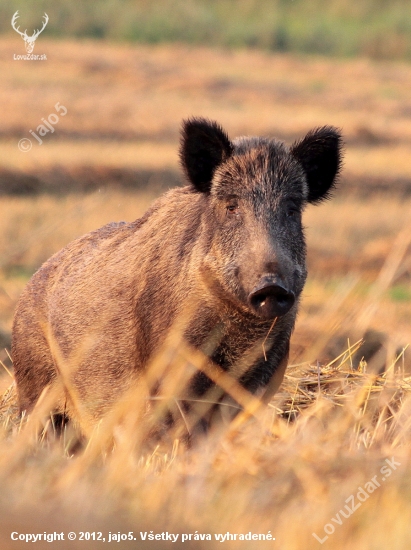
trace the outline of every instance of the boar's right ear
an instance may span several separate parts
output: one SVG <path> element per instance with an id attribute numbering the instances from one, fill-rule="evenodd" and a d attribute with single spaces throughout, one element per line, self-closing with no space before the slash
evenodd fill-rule
<path id="1" fill-rule="evenodd" d="M 310 132 L 303 139 L 292 146 L 291 152 L 300 163 L 305 171 L 309 190 L 307 200 L 312 203 L 317 203 L 330 197 L 330 191 L 334 186 L 341 167 L 342 157 L 342 139 L 341 134 L 337 128 L 326 126 Z"/>
<path id="2" fill-rule="evenodd" d="M 210 191 L 212 178 L 217 167 L 229 157 L 230 157 L 233 151 L 233 146 L 224 130 L 215 122 L 202 118 L 193 118 L 183 122 L 180 146 L 180 158 L 182 166 L 187 177 L 197 191 L 208 193 Z"/>

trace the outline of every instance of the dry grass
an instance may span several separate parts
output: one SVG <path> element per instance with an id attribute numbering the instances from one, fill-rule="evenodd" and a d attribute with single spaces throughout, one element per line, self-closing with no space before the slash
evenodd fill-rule
<path id="1" fill-rule="evenodd" d="M 28 419 L 18 420 L 13 409 L 13 388 L 6 390 L 0 408 L 3 431 L 0 453 L 3 505 L 2 548 L 20 547 L 9 540 L 9 532 L 100 531 L 107 540 L 109 531 L 132 533 L 140 541 L 140 531 L 179 533 L 179 548 L 182 534 L 211 534 L 212 541 L 184 543 L 183 547 L 219 548 L 215 534 L 271 533 L 279 547 L 287 549 L 318 548 L 320 544 L 314 536 L 325 538 L 324 525 L 331 524 L 335 530 L 325 543 L 332 548 L 386 548 L 395 539 L 396 549 L 409 548 L 410 491 L 411 379 L 402 375 L 394 365 L 384 377 L 352 371 L 349 363 L 354 347 L 332 365 L 313 367 L 307 364 L 289 369 L 282 390 L 267 407 L 256 406 L 254 399 L 244 397 L 245 411 L 231 425 L 214 430 L 208 437 L 187 449 L 179 434 L 172 433 L 160 444 L 148 446 L 146 438 L 165 401 L 154 401 L 150 416 L 143 412 L 141 389 L 136 389 L 115 408 L 111 415 L 91 431 L 82 449 L 74 453 L 70 450 L 75 433 L 70 428 L 56 441 L 47 415 L 50 405 L 47 395 Z M 172 350 L 174 364 L 167 364 L 180 372 L 198 366 L 195 354 L 188 361 L 184 348 L 177 344 Z M 238 541 L 225 543 L 229 548 L 272 547 L 273 543 Z M 356 496 L 361 486 L 370 496 L 362 504 Z M 349 516 L 346 503 L 357 507 L 346 520 L 340 510 Z M 164 400 L 170 405 L 175 399 L 166 390 Z M 79 541 L 66 546 L 80 549 L 83 542 Z M 4 510 L 4 501 L 13 503 L 8 512 Z M 368 483 L 373 479 L 378 482 L 373 491 Z M 31 515 L 23 522 L 21 517 L 28 509 Z M 41 511 L 33 507 L 34 502 L 42 502 Z M 163 369 L 165 364 L 154 364 L 153 369 Z M 118 547 L 135 547 L 128 542 Z"/>
<path id="2" fill-rule="evenodd" d="M 310 272 L 293 341 L 292 361 L 280 392 L 266 408 L 237 391 L 246 411 L 232 423 L 187 449 L 181 433 L 170 433 L 159 446 L 149 444 L 145 438 L 162 406 L 174 399 L 172 379 L 165 399 L 152 403 L 151 415 L 142 414 L 146 396 L 139 388 L 106 419 L 88 432 L 83 447 L 72 452 L 77 435 L 72 426 L 57 439 L 48 418 L 54 394 L 48 393 L 31 418 L 19 419 L 10 375 L 0 376 L 0 488 L 0 548 L 28 547 L 10 540 L 10 533 L 69 531 L 133 532 L 139 540 L 141 530 L 180 533 L 177 548 L 218 548 L 214 533 L 266 533 L 270 530 L 277 542 L 224 542 L 230 548 L 276 547 L 289 550 L 321 547 L 367 549 L 409 549 L 411 509 L 409 349 L 411 322 L 409 199 L 391 196 L 350 197 L 344 192 L 347 175 L 335 200 L 306 212 Z M 365 60 L 341 61 L 274 55 L 250 51 L 232 52 L 180 46 L 137 47 L 41 40 L 48 62 L 19 64 L 11 59 L 20 43 L 16 38 L 0 39 L 0 99 L 9 106 L 2 119 L 2 168 L 29 175 L 45 169 L 71 170 L 77 166 L 160 169 L 177 167 L 177 131 L 181 118 L 195 114 L 217 119 L 233 134 L 274 134 L 289 141 L 316 125 L 333 124 L 341 126 L 348 141 L 345 172 L 359 186 L 373 177 L 393 186 L 396 178 L 411 179 L 409 162 L 411 68 L 403 64 L 376 64 Z M 74 238 L 109 221 L 134 219 L 144 213 L 154 194 L 122 192 L 101 186 L 101 192 L 78 196 L 0 197 L 0 329 L 9 331 L 16 300 L 32 272 L 53 253 Z M 372 360 L 366 365 L 355 351 L 366 328 L 385 333 L 388 372 L 383 376 L 373 372 Z M 67 116 L 59 121 L 56 131 L 28 153 L 19 152 L 16 143 L 52 111 L 56 101 L 68 107 Z M 347 499 L 376 475 L 381 486 L 348 518 L 340 519 Z M 179 345 L 173 354 L 178 368 L 188 372 L 202 361 Z M 56 548 L 96 548 L 99 542 L 54 542 Z M 211 533 L 213 541 L 181 541 L 181 533 Z M 400 464 L 384 482 L 381 469 L 393 456 Z M 336 530 L 322 546 L 311 533 L 323 538 L 326 523 Z M 139 542 L 139 546 L 163 547 L 166 543 Z M 0 358 L 9 370 L 11 361 L 5 352 Z M 157 369 L 170 368 L 169 362 L 159 359 Z M 53 544 L 36 542 L 37 548 L 53 548 Z M 117 546 L 136 548 L 135 541 Z"/>
<path id="3" fill-rule="evenodd" d="M 390 340 L 388 347 L 395 352 L 398 348 L 408 344 L 411 327 L 411 297 L 409 283 L 411 269 L 409 248 L 405 246 L 397 266 L 385 286 L 377 291 L 376 282 L 384 265 L 391 265 L 392 259 L 390 253 L 398 237 L 408 225 L 411 201 L 385 197 L 372 197 L 367 200 L 337 194 L 335 199 L 317 207 L 308 207 L 303 218 L 307 226 L 309 277 L 293 342 L 292 361 L 315 360 L 327 361 L 339 354 L 346 345 L 348 336 L 353 342 L 362 337 L 366 326 L 357 326 L 357 320 L 370 302 L 376 306 L 369 320 L 365 324 L 388 335 Z M 154 197 L 149 192 L 135 193 L 103 189 L 90 195 L 73 195 L 60 198 L 53 196 L 0 198 L 0 208 L 3 213 L 0 219 L 0 258 L 0 328 L 10 332 L 13 312 L 19 295 L 34 270 L 55 252 L 77 237 L 110 221 L 131 220 L 141 216 Z M 334 295 L 348 293 L 342 302 L 334 305 Z M 309 354 L 315 341 L 321 341 L 316 355 Z M 329 326 L 334 326 L 340 339 L 339 343 Z M 6 360 L 4 353 L 0 358 Z"/>
<path id="4" fill-rule="evenodd" d="M 56 439 L 48 415 L 54 398 L 53 391 L 45 395 L 33 415 L 22 420 L 17 416 L 14 386 L 6 388 L 0 406 L 1 439 L 0 444 L 0 472 L 2 489 L 0 542 L 3 549 L 20 547 L 9 539 L 11 531 L 39 533 L 79 531 L 100 532 L 107 540 L 110 532 L 132 532 L 142 546 L 140 531 L 179 533 L 178 547 L 206 548 L 219 547 L 215 534 L 272 534 L 277 542 L 226 541 L 224 545 L 233 548 L 277 545 L 288 550 L 320 547 L 319 538 L 332 548 L 383 549 L 395 540 L 395 549 L 409 548 L 410 491 L 411 379 L 407 372 L 404 356 L 395 346 L 409 344 L 409 301 L 404 303 L 405 325 L 401 320 L 399 305 L 386 292 L 405 271 L 410 232 L 404 233 L 407 217 L 403 202 L 374 199 L 370 202 L 342 198 L 307 212 L 312 263 L 337 248 L 342 259 L 351 251 L 347 243 L 355 231 L 362 237 L 355 239 L 356 254 L 363 259 L 362 249 L 376 250 L 377 263 L 362 271 L 359 259 L 357 276 L 335 271 L 338 280 L 324 284 L 328 274 L 319 268 L 309 282 L 294 340 L 294 365 L 290 366 L 279 394 L 265 407 L 239 390 L 233 380 L 219 379 L 246 409 L 231 424 L 222 426 L 187 449 L 183 434 L 196 420 L 188 418 L 156 444 L 146 439 L 166 406 L 176 407 L 177 389 L 194 368 L 205 368 L 201 358 L 177 341 L 152 365 L 157 379 L 160 372 L 167 382 L 161 399 L 152 402 L 147 415 L 145 385 L 135 388 L 104 421 L 95 426 L 83 423 L 83 447 L 73 452 L 79 434 L 70 426 Z M 36 220 L 38 233 L 22 247 L 28 227 L 21 229 L 21 243 L 4 243 L 4 258 L 12 260 L 16 245 L 23 265 L 47 255 L 63 241 L 109 219 L 130 218 L 144 210 L 151 197 L 108 192 L 86 197 L 38 198 L 34 204 L 28 199 L 3 199 L 9 213 L 3 217 L 4 229 L 16 227 L 16 215 L 31 225 Z M 343 353 L 328 364 L 315 362 L 331 341 L 355 326 L 365 316 L 360 333 L 368 326 L 380 327 L 381 321 L 391 339 L 387 372 L 383 376 L 373 372 L 362 362 L 358 371 L 351 368 L 359 342 L 343 343 Z M 10 297 L 13 283 L 16 298 L 25 279 L 7 275 L 2 283 Z M 213 540 L 181 542 L 181 535 L 209 534 Z M 356 496 L 360 487 L 370 493 L 362 505 Z M 387 210 L 378 220 L 372 217 L 384 204 Z M 350 517 L 348 507 L 354 494 L 356 510 Z M 67 548 L 83 548 L 84 540 L 67 544 Z M 395 462 L 388 477 L 386 460 Z M 133 547 L 134 543 L 122 542 L 119 547 Z M 368 482 L 376 478 L 374 493 Z"/>
<path id="5" fill-rule="evenodd" d="M 39 48 L 48 55 L 47 63 L 22 63 L 12 60 L 21 45 L 18 36 L 0 39 L 0 70 L 3 76 L 0 86 L 0 100 L 9 107 L 3 114 L 1 136 L 2 157 L 0 167 L 27 173 L 50 167 L 100 166 L 139 168 L 177 168 L 178 131 L 182 119 L 194 115 L 208 116 L 221 122 L 232 136 L 249 134 L 277 136 L 289 142 L 314 127 L 329 124 L 341 127 L 347 142 L 345 177 L 362 186 L 366 178 L 388 179 L 411 178 L 411 168 L 407 162 L 411 133 L 409 121 L 411 104 L 408 91 L 411 85 L 411 67 L 404 63 L 378 63 L 361 59 L 347 61 L 274 54 L 255 51 L 231 51 L 179 45 L 137 46 L 87 42 L 50 41 L 43 37 Z M 31 138 L 30 129 L 35 130 L 43 118 L 54 112 L 57 101 L 67 108 L 67 114 L 56 124 L 54 133 L 46 135 L 41 146 L 33 139 L 33 148 L 26 154 L 17 149 L 20 138 Z"/>

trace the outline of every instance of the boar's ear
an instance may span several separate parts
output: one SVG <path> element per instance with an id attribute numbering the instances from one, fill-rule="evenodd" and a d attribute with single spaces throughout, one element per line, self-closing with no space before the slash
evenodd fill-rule
<path id="1" fill-rule="evenodd" d="M 193 118 L 183 122 L 180 147 L 180 160 L 185 173 L 188 179 L 199 192 L 209 192 L 211 187 L 211 182 L 216 168 L 232 154 L 233 150 L 233 146 L 224 130 L 216 123 L 203 118 Z"/>
<path id="2" fill-rule="evenodd" d="M 306 174 L 309 190 L 307 200 L 312 203 L 317 203 L 329 198 L 331 190 L 335 184 L 341 167 L 342 155 L 342 138 L 340 133 L 337 128 L 327 126 L 309 132 L 303 139 L 292 146 L 291 152 L 294 156 L 301 164 Z"/>

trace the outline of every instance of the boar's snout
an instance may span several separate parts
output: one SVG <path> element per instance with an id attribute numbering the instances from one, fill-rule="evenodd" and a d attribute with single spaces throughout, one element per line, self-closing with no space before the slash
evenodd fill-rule
<path id="1" fill-rule="evenodd" d="M 263 278 L 260 282 L 249 295 L 248 300 L 253 312 L 260 317 L 267 320 L 286 314 L 291 308 L 295 301 L 295 293 L 285 288 L 284 284 L 277 278 Z"/>

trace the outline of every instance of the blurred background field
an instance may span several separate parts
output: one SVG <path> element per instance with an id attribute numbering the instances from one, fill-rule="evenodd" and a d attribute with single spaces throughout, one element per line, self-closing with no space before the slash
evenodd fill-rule
<path id="1" fill-rule="evenodd" d="M 410 3 L 406 0 L 328 0 L 241 0 L 163 0 L 156 2 L 145 0 L 83 0 L 74 4 L 69 0 L 26 0 L 20 8 L 23 23 L 34 21 L 41 10 L 46 11 L 50 17 L 48 34 L 57 37 L 71 37 L 131 41 L 154 44 L 162 42 L 182 42 L 217 46 L 262 48 L 269 51 L 296 52 L 348 56 L 359 55 L 382 59 L 409 59 L 411 55 L 411 23 L 408 12 Z M 0 28 L 2 32 L 9 30 L 8 22 L 13 12 L 20 7 L 12 0 L 3 0 L 0 9 Z"/>
<path id="2" fill-rule="evenodd" d="M 329 124 L 342 128 L 346 145 L 344 169 L 334 201 L 306 211 L 310 275 L 295 339 L 295 359 L 315 359 L 304 351 L 319 332 L 318 322 L 333 293 L 351 276 L 358 278 L 348 299 L 350 316 L 344 308 L 337 313 L 341 335 L 339 347 L 329 342 L 318 359 L 328 359 L 344 345 L 348 336 L 361 338 L 365 326 L 351 330 L 356 315 L 367 301 L 398 234 L 408 225 L 411 200 L 411 164 L 408 159 L 411 146 L 411 66 L 403 62 L 380 62 L 364 59 L 346 60 L 244 50 L 213 49 L 188 45 L 122 45 L 88 41 L 52 41 L 39 37 L 36 51 L 48 53 L 48 62 L 13 62 L 13 52 L 23 47 L 18 35 L 0 40 L 1 98 L 5 106 L 0 137 L 1 268 L 0 319 L 2 332 L 10 333 L 12 314 L 19 293 L 33 272 L 54 252 L 79 235 L 112 220 L 131 220 L 140 216 L 154 197 L 167 188 L 183 183 L 178 164 L 178 136 L 182 119 L 196 114 L 218 120 L 232 136 L 251 134 L 276 136 L 290 144 L 314 127 Z M 411 311 L 410 260 L 406 247 L 399 266 L 379 297 L 378 306 L 370 322 L 374 329 L 390 336 L 393 350 L 407 344 Z M 42 145 L 29 133 L 55 110 L 56 102 L 68 109 L 54 126 L 54 132 L 44 136 Z M 32 149 L 25 153 L 16 146 L 21 138 L 31 138 Z"/>
<path id="3" fill-rule="evenodd" d="M 42 262 L 74 238 L 109 221 L 132 220 L 142 215 L 154 198 L 169 187 L 183 183 L 178 164 L 178 134 L 182 118 L 196 115 L 218 120 L 232 137 L 247 134 L 276 136 L 290 144 L 314 127 L 329 124 L 341 127 L 346 143 L 344 170 L 333 200 L 306 210 L 309 276 L 292 344 L 291 364 L 282 389 L 266 411 L 188 452 L 176 439 L 169 447 L 148 450 L 136 442 L 141 429 L 134 416 L 124 428 L 107 427 L 92 437 L 85 451 L 71 455 L 69 434 L 57 441 L 43 433 L 39 442 L 37 418 L 27 424 L 16 419 L 15 398 L 6 369 L 0 383 L 5 392 L 0 404 L 0 419 L 4 428 L 0 448 L 0 547 L 19 547 L 8 538 L 11 530 L 53 531 L 75 525 L 90 530 L 133 528 L 195 532 L 272 531 L 281 549 L 322 548 L 311 532 L 325 537 L 323 526 L 345 505 L 345 499 L 378 472 L 387 457 L 397 456 L 400 470 L 348 520 L 323 544 L 335 548 L 409 548 L 410 490 L 410 408 L 411 250 L 411 9 L 405 0 L 261 1 L 146 1 L 48 2 L 27 0 L 19 6 L 7 0 L 0 4 L 0 102 L 3 108 L 0 132 L 0 358 L 9 371 L 13 366 L 7 353 L 14 308 L 23 287 Z M 36 42 L 34 53 L 47 55 L 47 61 L 16 61 L 12 56 L 25 53 L 23 40 L 11 29 L 10 19 L 19 8 L 21 29 L 38 29 L 44 11 L 51 20 Z M 31 134 L 55 109 L 56 102 L 68 109 L 40 145 Z M 25 153 L 17 147 L 22 138 L 31 139 L 32 148 Z M 212 543 L 184 543 L 184 547 L 212 548 Z M 353 345 L 363 337 L 369 348 Z M 388 375 L 376 372 L 386 366 Z"/>

